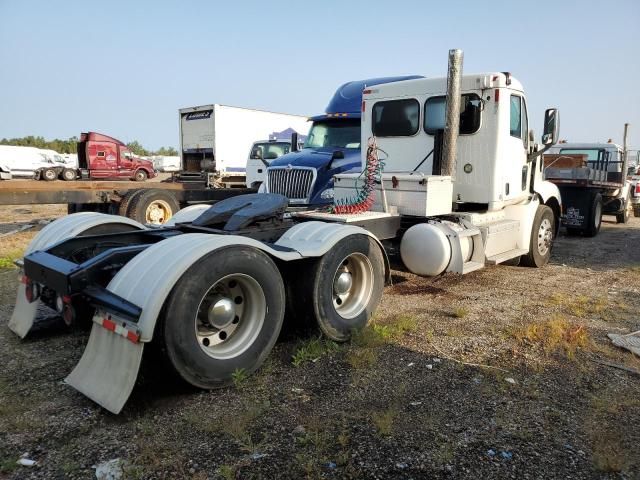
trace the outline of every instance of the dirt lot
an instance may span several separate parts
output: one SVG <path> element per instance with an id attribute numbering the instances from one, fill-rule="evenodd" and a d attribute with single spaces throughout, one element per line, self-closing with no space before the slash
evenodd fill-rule
<path id="1" fill-rule="evenodd" d="M 235 387 L 211 392 L 188 391 L 164 382 L 160 369 L 148 360 L 131 397 L 120 416 L 109 414 L 62 382 L 79 358 L 89 335 L 87 329 L 64 330 L 56 320 L 44 322 L 30 338 L 20 342 L 6 327 L 14 302 L 18 272 L 10 264 L 34 234 L 34 229 L 0 239 L 0 478 L 95 478 L 94 464 L 120 458 L 127 478 L 519 478 L 640 478 L 640 359 L 609 345 L 606 332 L 628 332 L 640 329 L 640 219 L 634 219 L 626 226 L 607 221 L 595 239 L 560 236 L 550 265 L 539 270 L 507 266 L 490 267 L 460 278 L 449 276 L 429 280 L 394 271 L 394 286 L 387 287 L 374 323 L 349 344 L 340 346 L 320 340 L 313 334 L 283 337 L 262 369 L 252 377 L 237 376 Z M 13 229 L 7 224 L 51 218 L 65 213 L 58 207 L 0 207 L 0 233 Z M 23 468 L 15 463 L 24 454 L 39 464 Z"/>

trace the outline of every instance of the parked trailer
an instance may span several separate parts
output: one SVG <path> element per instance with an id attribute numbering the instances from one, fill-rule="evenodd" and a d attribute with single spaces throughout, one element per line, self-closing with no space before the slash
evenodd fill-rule
<path id="1" fill-rule="evenodd" d="M 195 203 L 213 203 L 234 196 L 255 192 L 251 189 L 208 189 L 204 183 L 187 183 L 169 182 L 139 183 L 116 181 L 83 181 L 49 182 L 11 180 L 0 182 L 0 204 L 7 205 L 40 204 L 68 204 L 69 213 L 88 211 L 125 216 L 143 224 L 153 224 L 160 225 L 165 223 L 182 208 Z"/>
<path id="2" fill-rule="evenodd" d="M 22 337 L 30 330 L 39 302 L 57 309 L 69 324 L 86 315 L 94 320 L 86 351 L 66 382 L 115 414 L 122 409 L 134 385 L 145 344 L 158 341 L 167 361 L 168 373 L 205 390 L 229 384 L 238 368 L 250 373 L 260 367 L 276 341 L 287 310 L 293 319 L 313 318 L 327 338 L 345 342 L 353 330 L 364 327 L 379 305 L 385 281 L 390 277 L 389 256 L 401 252 L 398 261 L 408 270 L 427 276 L 450 272 L 465 274 L 491 264 L 517 259 L 539 268 L 548 262 L 560 210 L 558 188 L 542 179 L 540 149 L 529 140 L 524 92 L 519 82 L 508 74 L 492 73 L 460 77 L 462 52 L 450 51 L 450 78 L 418 79 L 377 86 L 365 95 L 362 134 L 368 148 L 363 149 L 363 187 L 358 189 L 356 176 L 337 176 L 345 197 L 333 205 L 334 212 L 287 212 L 288 198 L 278 194 L 254 194 L 227 199 L 205 210 L 180 212 L 163 228 L 150 229 L 130 219 L 92 213 L 72 214 L 45 227 L 33 240 L 21 265 L 24 273 L 9 327 Z M 545 114 L 543 146 L 554 144 L 558 135 L 558 111 L 549 108 Z M 387 152 L 385 171 L 381 175 L 378 151 Z"/>
<path id="3" fill-rule="evenodd" d="M 273 131 L 280 131 L 290 128 L 303 134 L 308 131 L 307 117 L 215 104 L 184 108 L 179 110 L 180 132 L 180 152 L 182 164 L 181 178 L 206 179 L 209 185 L 221 187 L 245 187 L 247 155 L 254 141 L 269 137 Z"/>
<path id="4" fill-rule="evenodd" d="M 595 236 L 600 228 L 603 214 L 615 215 L 617 223 L 626 223 L 633 211 L 631 184 L 626 177 L 626 161 L 622 147 L 612 143 L 562 143 L 549 149 L 549 154 L 544 155 L 544 177 L 558 186 L 562 196 L 564 207 L 562 222 L 568 233 L 581 233 L 589 237 Z"/>

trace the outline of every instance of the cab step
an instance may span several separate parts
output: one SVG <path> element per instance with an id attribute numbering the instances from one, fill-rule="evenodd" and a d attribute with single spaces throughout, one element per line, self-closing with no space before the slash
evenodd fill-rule
<path id="1" fill-rule="evenodd" d="M 524 255 L 528 253 L 528 249 L 513 249 L 508 251 L 497 254 L 486 258 L 486 263 L 492 265 L 499 264 L 511 259 Z"/>

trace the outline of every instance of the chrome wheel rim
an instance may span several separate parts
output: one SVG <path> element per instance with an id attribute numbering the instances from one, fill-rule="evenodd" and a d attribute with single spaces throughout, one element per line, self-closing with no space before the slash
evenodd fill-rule
<path id="1" fill-rule="evenodd" d="M 195 332 L 198 343 L 203 352 L 215 359 L 228 359 L 236 357 L 245 352 L 253 343 L 262 329 L 267 310 L 264 292 L 261 286 L 254 278 L 244 274 L 232 274 L 224 277 L 211 286 L 199 302 L 195 320 Z"/>
<path id="2" fill-rule="evenodd" d="M 598 202 L 596 205 L 594 220 L 594 227 L 598 227 L 600 221 L 602 209 L 602 207 L 601 203 Z"/>
<path id="3" fill-rule="evenodd" d="M 550 250 L 553 239 L 553 230 L 551 222 L 546 218 L 541 221 L 538 233 L 537 247 L 540 255 L 545 256 L 548 252 Z"/>
<path id="4" fill-rule="evenodd" d="M 356 317 L 362 313 L 368 304 L 373 293 L 374 281 L 373 267 L 368 257 L 360 253 L 353 253 L 343 259 L 334 275 L 332 287 L 333 299 L 333 304 L 336 311 L 340 316 L 346 319 L 351 319 Z"/>
<path id="5" fill-rule="evenodd" d="M 146 223 L 155 224 L 163 224 L 169 220 L 172 215 L 172 211 L 170 205 L 166 201 L 162 200 L 155 200 L 148 206 L 145 212 L 145 217 Z"/>

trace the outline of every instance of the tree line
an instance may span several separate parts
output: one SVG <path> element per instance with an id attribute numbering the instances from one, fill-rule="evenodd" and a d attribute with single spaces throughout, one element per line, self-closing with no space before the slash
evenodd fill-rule
<path id="1" fill-rule="evenodd" d="M 53 150 L 59 153 L 66 153 L 73 154 L 77 153 L 77 147 L 78 137 L 73 136 L 66 140 L 59 139 L 47 140 L 40 136 L 27 136 L 20 138 L 10 138 L 12 139 L 2 138 L 0 141 L 0 145 L 26 146 Z M 139 142 L 134 140 L 126 145 L 134 154 L 142 156 L 150 156 L 154 155 L 163 156 L 178 156 L 177 150 L 172 147 L 162 147 L 155 151 L 144 148 Z"/>

